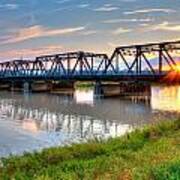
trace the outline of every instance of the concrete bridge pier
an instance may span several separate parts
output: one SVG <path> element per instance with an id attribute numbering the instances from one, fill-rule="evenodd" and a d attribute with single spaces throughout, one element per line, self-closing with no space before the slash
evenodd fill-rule
<path id="1" fill-rule="evenodd" d="M 16 82 L 14 81 L 10 81 L 12 82 L 8 82 L 7 84 L 9 88 L 10 91 L 27 92 L 31 91 L 30 90 L 30 83 L 28 82 L 24 82 L 20 81 Z"/>
<path id="2" fill-rule="evenodd" d="M 0 82 L 0 90 L 9 90 L 10 88 L 10 84 L 8 83 Z"/>
<path id="3" fill-rule="evenodd" d="M 103 90 L 102 83 L 100 81 L 96 81 L 95 83 L 94 90 L 94 94 L 96 97 L 99 96 L 104 96 L 104 91 Z"/>
<path id="4" fill-rule="evenodd" d="M 121 92 L 120 84 L 116 82 L 103 82 L 97 81 L 96 83 L 95 81 L 94 92 L 95 96 L 100 96 L 109 97 L 118 96 L 122 93 Z"/>
<path id="5" fill-rule="evenodd" d="M 95 84 L 94 91 L 95 95 L 98 95 L 106 97 L 122 96 L 127 97 L 134 96 L 138 97 L 143 96 L 141 97 L 150 96 L 151 91 L 150 84 L 145 83 L 131 82 L 103 82 L 97 81 Z"/>
<path id="6" fill-rule="evenodd" d="M 13 81 L 11 82 L 10 83 L 10 91 L 15 91 L 16 90 L 16 86 L 14 81 Z"/>
<path id="7" fill-rule="evenodd" d="M 51 82 L 51 88 L 50 93 L 55 94 L 62 94 L 69 95 L 73 95 L 75 88 L 75 83 L 74 81 L 70 81 L 66 80 L 68 81 L 55 81 Z"/>
<path id="8" fill-rule="evenodd" d="M 104 97 L 109 97 L 120 96 L 121 94 L 121 92 L 122 90 L 119 82 L 104 82 L 102 85 L 102 86 Z"/>
<path id="9" fill-rule="evenodd" d="M 24 82 L 23 85 L 23 92 L 26 93 L 30 92 L 31 91 L 31 87 L 29 82 Z"/>
<path id="10" fill-rule="evenodd" d="M 51 83 L 50 82 L 42 81 L 35 81 L 31 83 L 31 91 L 34 92 L 47 92 L 51 90 Z"/>
<path id="11" fill-rule="evenodd" d="M 48 92 L 58 94 L 73 94 L 75 88 L 74 81 L 7 81 L 5 82 L 1 82 L 0 85 L 0 90 L 5 90 L 21 92 Z"/>

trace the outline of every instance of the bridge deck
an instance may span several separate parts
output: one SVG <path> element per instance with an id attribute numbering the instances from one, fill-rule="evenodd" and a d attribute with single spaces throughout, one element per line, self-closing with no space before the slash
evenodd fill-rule
<path id="1" fill-rule="evenodd" d="M 10 81 L 14 80 L 15 81 L 24 80 L 28 81 L 35 80 L 86 80 L 84 81 L 93 80 L 91 81 L 97 80 L 112 81 L 116 80 L 121 81 L 129 81 L 133 80 L 148 81 L 158 81 L 162 79 L 166 76 L 167 72 L 166 72 L 159 74 L 154 74 L 146 72 L 140 74 L 132 73 L 116 73 L 116 74 L 112 72 L 102 73 L 95 73 L 95 72 L 90 74 L 88 73 L 81 73 L 83 74 L 77 73 L 72 75 L 62 74 L 57 74 L 59 73 L 54 74 L 50 74 L 46 73 L 42 74 L 35 73 L 27 74 L 26 75 L 22 74 L 11 75 L 11 74 L 3 76 L 0 75 L 0 80 L 3 81 Z"/>

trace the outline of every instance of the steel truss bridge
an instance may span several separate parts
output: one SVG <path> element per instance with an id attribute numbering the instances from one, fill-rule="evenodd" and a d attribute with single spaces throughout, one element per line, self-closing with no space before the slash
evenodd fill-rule
<path id="1" fill-rule="evenodd" d="M 14 81 L 19 80 L 83 80 L 131 80 L 135 79 L 140 80 L 150 80 L 154 81 L 159 79 L 165 76 L 169 71 L 173 71 L 177 69 L 178 65 L 178 59 L 180 55 L 180 41 L 174 41 L 176 42 L 171 42 L 155 43 L 138 45 L 126 46 L 117 47 L 110 58 L 105 54 L 100 54 L 84 52 L 72 52 L 52 55 L 42 56 L 35 58 L 35 60 L 14 60 L 4 61 L 0 63 L 0 80 L 10 80 Z"/>

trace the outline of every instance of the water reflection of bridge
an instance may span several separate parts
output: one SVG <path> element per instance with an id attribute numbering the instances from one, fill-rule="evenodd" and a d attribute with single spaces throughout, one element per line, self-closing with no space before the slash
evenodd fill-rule
<path id="1" fill-rule="evenodd" d="M 68 136 L 75 135 L 77 139 L 77 137 L 83 138 L 98 137 L 104 137 L 107 135 L 116 136 L 122 134 L 127 131 L 131 129 L 131 126 L 126 124 L 119 124 L 115 122 L 111 121 L 105 120 L 104 121 L 92 118 L 92 117 L 80 115 L 63 114 L 50 112 L 48 110 L 38 109 L 26 109 L 21 106 L 13 106 L 9 105 L 1 104 L 0 109 L 0 111 L 7 115 L 8 118 L 15 120 L 15 123 L 18 123 L 18 125 L 21 125 L 24 129 L 29 130 L 33 132 L 41 131 L 52 132 L 60 132 L 70 135 Z"/>
<path id="2" fill-rule="evenodd" d="M 92 104 L 78 104 L 70 97 L 52 96 L 44 94 L 22 96 L 21 94 L 15 94 L 10 97 L 8 93 L 3 93 L 3 97 L 0 101 L 0 114 L 5 116 L 14 121 L 17 125 L 34 132 L 42 131 L 53 132 L 61 132 L 69 136 L 74 136 L 82 138 L 88 138 L 94 136 L 98 136 L 102 137 L 119 135 L 130 129 L 136 124 L 143 123 L 142 121 L 147 121 L 143 117 L 145 114 L 147 118 L 147 111 L 150 119 L 151 115 L 149 112 L 148 106 L 140 107 L 135 104 L 128 103 L 128 101 L 116 101 L 112 100 L 113 106 L 109 106 L 110 100 L 109 98 L 108 102 L 104 101 L 104 103 L 96 101 Z M 138 109 L 141 113 L 137 113 Z M 118 106 L 118 109 L 113 107 Z"/>

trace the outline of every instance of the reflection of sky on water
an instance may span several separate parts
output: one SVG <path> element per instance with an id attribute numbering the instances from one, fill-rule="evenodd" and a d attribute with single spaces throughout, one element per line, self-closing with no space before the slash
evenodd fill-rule
<path id="1" fill-rule="evenodd" d="M 152 99 L 151 104 L 153 109 L 159 110 L 170 111 L 175 111 L 180 112 L 180 86 L 166 86 L 158 87 L 160 86 L 155 86 L 152 90 Z"/>
<path id="2" fill-rule="evenodd" d="M 161 119 L 169 117 L 172 118 L 178 116 L 174 113 L 166 112 L 166 110 L 172 111 L 174 110 L 178 111 L 180 99 L 180 86 L 175 86 L 173 87 L 153 87 L 152 91 L 151 104 L 137 101 L 123 100 L 119 98 L 98 99 L 94 99 L 93 92 L 92 90 L 86 91 L 79 90 L 75 92 L 74 98 L 69 96 L 62 96 L 43 94 L 26 94 L 3 92 L 0 93 L 0 156 L 9 154 L 10 153 L 21 153 L 25 150 L 32 150 L 51 146 L 69 144 L 73 142 L 78 142 L 97 137 L 102 138 L 114 137 L 122 135 L 128 131 L 130 131 L 135 127 Z"/>
<path id="3" fill-rule="evenodd" d="M 74 96 L 77 104 L 88 104 L 93 105 L 94 99 L 94 95 L 93 90 L 89 89 L 91 90 L 83 90 L 85 91 L 80 90 L 76 90 Z"/>

